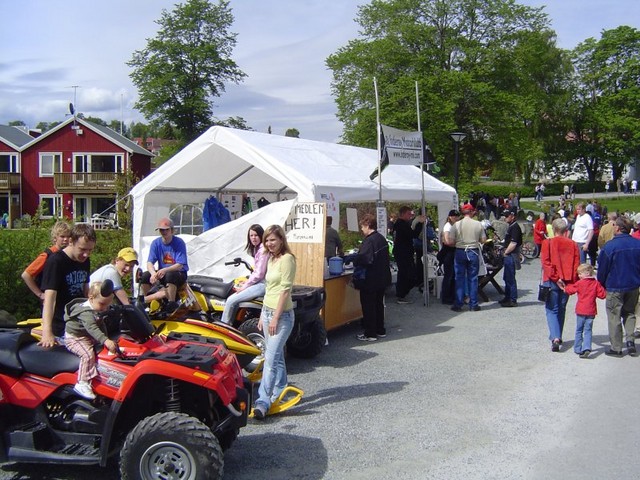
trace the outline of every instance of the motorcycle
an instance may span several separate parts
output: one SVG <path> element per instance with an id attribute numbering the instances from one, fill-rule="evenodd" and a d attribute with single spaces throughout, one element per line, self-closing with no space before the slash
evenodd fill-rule
<path id="1" fill-rule="evenodd" d="M 91 381 L 96 400 L 87 400 L 74 392 L 80 358 L 60 345 L 47 349 L 37 346 L 37 339 L 22 329 L 0 329 L 0 462 L 73 464 L 106 466 L 110 458 L 119 455 L 121 479 L 200 478 L 223 478 L 223 451 L 229 448 L 247 422 L 251 400 L 251 387 L 243 376 L 239 363 L 220 339 L 171 331 L 166 337 L 158 335 L 144 313 L 133 305 L 112 306 L 107 313 L 120 330 L 110 337 L 119 344 L 116 356 L 104 348 L 97 354 L 98 376 Z"/>
<path id="2" fill-rule="evenodd" d="M 326 331 L 320 313 L 325 301 L 325 293 L 323 288 L 294 285 L 292 295 L 294 307 L 295 321 L 293 330 L 287 342 L 287 351 L 296 358 L 313 358 L 321 352 L 326 342 Z M 219 278 L 200 275 L 188 276 L 187 282 L 203 312 L 209 321 L 215 321 L 219 320 L 225 307 L 226 299 L 234 292 L 234 287 L 239 281 L 246 280 L 247 276 L 237 278 L 231 282 L 225 282 Z M 264 334 L 257 328 L 262 308 L 262 298 L 252 300 L 240 303 L 233 317 L 232 325 L 242 332 L 255 343 L 260 346 L 264 346 Z M 246 261 L 240 258 L 235 258 L 231 261 L 224 264 L 238 267 L 243 264 L 250 273 L 253 269 Z"/>

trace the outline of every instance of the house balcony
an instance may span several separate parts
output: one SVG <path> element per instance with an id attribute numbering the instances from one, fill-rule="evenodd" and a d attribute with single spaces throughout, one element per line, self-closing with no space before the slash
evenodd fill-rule
<path id="1" fill-rule="evenodd" d="M 122 174 L 111 172 L 92 172 L 88 173 L 54 173 L 54 182 L 56 190 L 61 193 L 99 192 L 114 192 L 117 180 Z"/>
<path id="2" fill-rule="evenodd" d="M 0 191 L 7 192 L 17 190 L 19 190 L 20 186 L 20 174 L 16 173 L 0 172 Z"/>

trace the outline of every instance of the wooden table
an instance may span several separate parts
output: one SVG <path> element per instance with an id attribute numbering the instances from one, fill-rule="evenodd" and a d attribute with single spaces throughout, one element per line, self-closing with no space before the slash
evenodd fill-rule
<path id="1" fill-rule="evenodd" d="M 502 270 L 502 265 L 498 268 L 487 268 L 488 273 L 485 275 L 479 278 L 478 285 L 478 293 L 481 298 L 485 302 L 489 301 L 488 295 L 484 292 L 484 288 L 491 283 L 499 294 L 504 295 L 504 290 L 494 277 Z"/>
<path id="2" fill-rule="evenodd" d="M 350 286 L 351 275 L 351 271 L 335 276 L 326 276 L 324 280 L 324 286 L 326 294 L 326 300 L 325 305 L 321 314 L 324 319 L 325 327 L 327 331 L 332 330 L 355 320 L 362 318 L 362 313 L 359 295 L 359 291 Z"/>

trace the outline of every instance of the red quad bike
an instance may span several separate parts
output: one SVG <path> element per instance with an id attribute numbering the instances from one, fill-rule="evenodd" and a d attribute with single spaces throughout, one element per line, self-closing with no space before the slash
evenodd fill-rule
<path id="1" fill-rule="evenodd" d="M 241 427 L 246 426 L 251 397 L 236 358 L 219 339 L 173 332 L 164 339 L 155 333 L 145 314 L 134 306 L 111 307 L 109 317 L 116 315 L 121 327 L 118 335 L 119 353 L 112 356 L 105 347 L 98 354 L 98 377 L 91 382 L 97 397 L 93 402 L 80 397 L 73 391 L 80 359 L 60 345 L 47 350 L 38 346 L 34 337 L 22 330 L 0 329 L 0 462 L 100 465 L 104 467 L 110 458 L 120 455 L 120 471 L 122 479 L 220 479 L 223 474 L 223 450 L 231 446 Z"/>

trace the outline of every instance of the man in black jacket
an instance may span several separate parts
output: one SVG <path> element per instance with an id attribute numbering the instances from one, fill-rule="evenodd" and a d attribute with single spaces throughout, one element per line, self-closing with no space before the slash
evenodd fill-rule
<path id="1" fill-rule="evenodd" d="M 397 303 L 402 304 L 412 303 L 406 297 L 410 291 L 416 284 L 416 280 L 415 276 L 416 270 L 414 257 L 415 253 L 413 239 L 416 238 L 416 233 L 411 227 L 411 221 L 414 214 L 411 208 L 407 206 L 400 207 L 398 218 L 394 224 L 393 236 L 394 240 L 393 253 L 398 269 L 397 275 L 396 288 Z"/>

